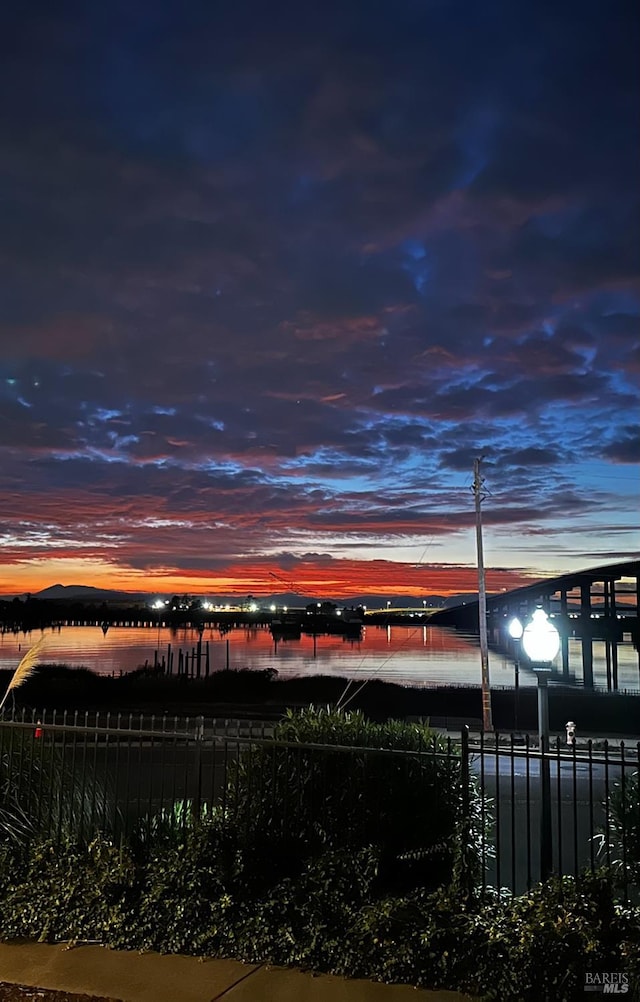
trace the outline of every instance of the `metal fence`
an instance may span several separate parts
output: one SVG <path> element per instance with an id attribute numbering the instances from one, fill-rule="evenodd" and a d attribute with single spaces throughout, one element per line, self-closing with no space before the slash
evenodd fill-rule
<path id="1" fill-rule="evenodd" d="M 296 771 L 296 783 L 280 783 L 270 806 L 272 829 L 285 830 L 292 805 L 303 795 L 308 796 L 307 808 L 327 813 L 336 784 L 353 792 L 354 804 L 375 772 L 371 767 L 374 757 L 384 756 L 405 778 L 415 775 L 417 784 L 424 782 L 424 759 L 439 763 L 455 791 L 450 801 L 424 803 L 435 818 L 455 805 L 472 804 L 476 817 L 475 830 L 482 858 L 482 887 L 504 887 L 519 895 L 549 873 L 575 874 L 607 864 L 624 897 L 636 897 L 640 846 L 640 806 L 637 779 L 640 769 L 640 744 L 583 742 L 569 747 L 558 739 L 543 753 L 530 738 L 462 733 L 460 740 L 440 739 L 417 751 L 314 745 L 275 741 L 271 722 L 101 713 L 97 714 L 51 711 L 16 715 L 0 720 L 0 835 L 35 829 L 57 839 L 68 833 L 84 839 L 101 830 L 118 837 L 159 818 L 175 826 L 218 806 L 232 811 L 238 796 L 238 760 L 243 760 L 245 791 L 252 788 L 251 770 L 259 755 L 272 754 L 275 774 L 277 752 L 287 746 L 304 766 Z M 380 814 L 394 809 L 392 781 L 375 793 Z M 424 801 L 439 794 L 424 786 Z"/>
<path id="2" fill-rule="evenodd" d="M 81 839 L 100 831 L 121 837 L 154 817 L 163 816 L 171 823 L 183 823 L 215 804 L 224 806 L 229 784 L 229 766 L 244 746 L 267 741 L 272 728 L 269 723 L 145 715 L 55 711 L 19 713 L 0 721 L 0 829 L 31 826 L 46 836 L 57 838 L 69 833 Z"/>
<path id="3" fill-rule="evenodd" d="M 508 887 L 513 893 L 522 893 L 551 873 L 578 875 L 582 870 L 607 867 L 620 886 L 623 897 L 636 897 L 638 888 L 632 886 L 640 868 L 640 800 L 638 796 L 638 775 L 640 771 L 640 743 L 586 740 L 570 746 L 556 737 L 541 751 L 537 741 L 513 736 L 480 735 L 469 744 L 470 769 L 479 787 L 482 809 L 490 815 L 489 832 L 484 845 L 484 886 Z"/>

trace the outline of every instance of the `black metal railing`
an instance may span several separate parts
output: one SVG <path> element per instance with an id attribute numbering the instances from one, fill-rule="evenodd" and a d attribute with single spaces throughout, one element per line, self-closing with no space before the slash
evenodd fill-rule
<path id="1" fill-rule="evenodd" d="M 477 776 L 482 803 L 494 814 L 484 872 L 483 886 L 507 887 L 514 893 L 522 893 L 551 873 L 578 875 L 583 871 L 606 867 L 625 898 L 637 896 L 640 865 L 640 806 L 637 777 L 640 772 L 640 743 L 586 740 L 569 746 L 559 738 L 553 739 L 542 749 L 528 737 L 518 740 L 515 736 L 481 735 L 470 744 L 471 772 Z"/>
<path id="2" fill-rule="evenodd" d="M 579 875 L 583 870 L 606 866 L 621 897 L 637 899 L 640 868 L 640 743 L 586 741 L 568 746 L 557 739 L 542 751 L 530 738 L 462 733 L 461 741 L 439 737 L 412 751 L 292 742 L 273 739 L 273 722 L 101 713 L 23 712 L 0 719 L 0 837 L 21 838 L 36 832 L 59 840 L 66 834 L 83 839 L 100 830 L 119 838 L 142 826 L 185 824 L 216 809 L 249 822 L 258 805 L 272 831 L 285 834 L 295 818 L 298 825 L 337 818 L 354 839 L 365 840 L 371 831 L 386 832 L 380 820 L 400 811 L 397 790 L 411 790 L 415 800 L 404 843 L 412 849 L 411 826 L 430 825 L 431 837 L 452 839 L 453 813 L 457 811 L 456 838 L 466 840 L 480 862 L 481 888 L 498 887 L 522 894 L 550 872 Z"/>

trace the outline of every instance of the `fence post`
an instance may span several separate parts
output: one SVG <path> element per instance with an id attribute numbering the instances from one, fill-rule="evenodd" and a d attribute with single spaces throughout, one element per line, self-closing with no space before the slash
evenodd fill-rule
<path id="1" fill-rule="evenodd" d="M 472 895 L 473 888 L 472 874 L 470 868 L 470 778 L 469 755 L 469 728 L 466 724 L 461 731 L 460 771 L 461 797 L 461 822 L 459 832 L 458 861 L 458 879 L 460 891 L 464 900 L 469 901 Z"/>
<path id="2" fill-rule="evenodd" d="M 196 791 L 194 801 L 194 821 L 199 822 L 202 811 L 202 750 L 204 735 L 204 717 L 201 715 L 196 718 L 195 745 L 196 759 L 195 763 L 196 769 Z"/>
<path id="3" fill-rule="evenodd" d="M 552 830 L 551 807 L 550 768 L 549 758 L 548 737 L 543 733 L 540 738 L 540 795 L 541 799 L 540 812 L 540 872 L 541 882 L 545 881 L 550 877 L 552 870 Z"/>

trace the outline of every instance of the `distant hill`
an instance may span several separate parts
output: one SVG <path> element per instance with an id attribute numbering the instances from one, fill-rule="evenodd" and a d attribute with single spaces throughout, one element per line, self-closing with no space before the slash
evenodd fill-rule
<path id="1" fill-rule="evenodd" d="M 103 602 L 116 602 L 121 603 L 146 601 L 146 594 L 140 593 L 134 593 L 96 588 L 91 586 L 55 584 L 33 594 L 33 598 L 44 600 L 67 601 L 80 601 L 88 603 Z"/>
<path id="2" fill-rule="evenodd" d="M 267 596 L 261 596 L 254 599 L 259 606 L 266 607 L 273 604 L 279 607 L 287 606 L 293 608 L 299 608 L 318 600 L 311 598 L 305 597 L 295 593 L 288 592 L 286 593 L 278 593 Z M 239 602 L 238 596 L 231 599 L 231 602 Z"/>
<path id="3" fill-rule="evenodd" d="M 104 603 L 119 604 L 133 604 L 148 603 L 163 593 L 157 592 L 137 593 L 105 589 L 84 585 L 64 585 L 57 583 L 31 595 L 33 599 L 63 602 L 82 602 L 88 604 Z M 427 608 L 447 608 L 469 601 L 477 600 L 477 594 L 458 595 L 447 598 L 440 595 L 419 596 L 409 595 L 397 595 L 390 598 L 373 594 L 363 594 L 341 599 L 328 599 L 340 607 L 366 606 L 368 610 L 387 609 L 387 601 L 391 602 L 390 609 L 421 609 L 424 603 Z M 271 605 L 300 608 L 318 601 L 326 601 L 326 597 L 306 596 L 291 592 L 258 596 L 255 600 L 260 607 L 267 608 Z M 228 603 L 235 606 L 247 601 L 247 593 L 239 595 L 211 595 L 212 600 L 218 603 Z M 16 596 L 23 601 L 27 598 L 27 593 Z M 5 596 L 6 601 L 13 596 Z"/>
<path id="4" fill-rule="evenodd" d="M 473 602 L 479 602 L 478 592 L 472 593 L 464 593 L 448 597 L 443 604 L 444 608 L 451 608 Z"/>

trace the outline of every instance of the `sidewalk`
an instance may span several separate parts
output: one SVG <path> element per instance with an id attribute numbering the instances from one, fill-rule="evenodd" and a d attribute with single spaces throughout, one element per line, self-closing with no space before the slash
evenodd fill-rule
<path id="1" fill-rule="evenodd" d="M 315 976 L 295 970 L 244 964 L 229 960 L 201 960 L 196 958 L 110 950 L 100 946 L 67 946 L 20 942 L 16 943 L 0 943 L 0 981 L 37 987 L 107 997 L 114 1002 L 285 1002 L 427 1002 L 468 1002 L 469 997 L 455 992 L 415 989 L 410 986 L 393 986 L 360 980 L 348 980 L 328 975 Z"/>

